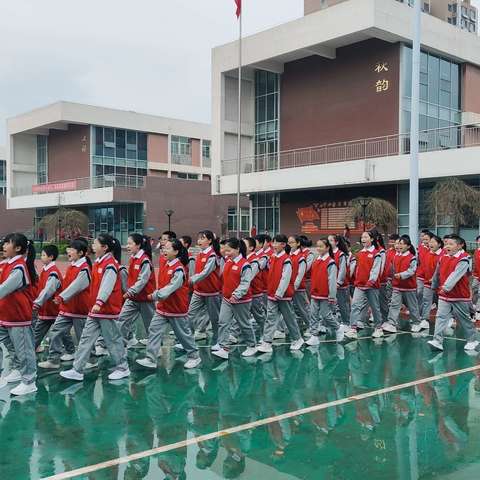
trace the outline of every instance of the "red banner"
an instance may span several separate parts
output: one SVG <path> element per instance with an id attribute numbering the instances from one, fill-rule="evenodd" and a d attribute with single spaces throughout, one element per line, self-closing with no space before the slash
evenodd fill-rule
<path id="1" fill-rule="evenodd" d="M 32 185 L 32 193 L 49 193 L 69 191 L 76 190 L 77 188 L 77 180 L 70 180 L 62 182 Z"/>
<path id="2" fill-rule="evenodd" d="M 234 0 L 237 8 L 236 9 L 236 14 L 237 18 L 239 18 L 241 14 L 242 4 L 242 0 Z"/>

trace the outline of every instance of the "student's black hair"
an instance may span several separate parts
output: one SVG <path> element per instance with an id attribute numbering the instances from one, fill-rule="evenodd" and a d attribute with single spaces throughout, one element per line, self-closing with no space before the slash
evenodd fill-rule
<path id="1" fill-rule="evenodd" d="M 463 238 L 456 234 L 451 234 L 449 235 L 444 237 L 444 238 L 448 238 L 455 241 L 457 244 L 461 246 L 465 244 L 465 240 Z"/>
<path id="2" fill-rule="evenodd" d="M 317 240 L 325 244 L 325 246 L 327 246 L 330 257 L 334 258 L 334 255 L 333 248 L 328 239 L 328 237 L 321 237 Z M 348 252 L 347 253 L 348 255 Z"/>
<path id="3" fill-rule="evenodd" d="M 187 235 L 184 235 L 180 237 L 181 242 L 182 240 L 186 245 L 186 247 L 187 249 L 191 247 L 192 243 L 192 237 L 191 237 Z"/>
<path id="4" fill-rule="evenodd" d="M 136 245 L 140 246 L 140 247 L 150 259 L 151 261 L 152 259 L 152 251 L 151 240 L 149 236 L 147 236 L 137 233 L 133 233 L 129 234 L 129 236 Z"/>
<path id="5" fill-rule="evenodd" d="M 231 237 L 226 242 L 229 247 L 233 249 L 239 250 L 240 253 L 245 259 L 247 255 L 246 247 L 245 243 L 237 238 L 233 237 Z"/>
<path id="6" fill-rule="evenodd" d="M 203 230 L 198 233 L 199 236 L 203 236 L 212 242 L 211 243 L 213 249 L 218 256 L 220 256 L 220 245 L 219 240 L 213 232 L 209 230 Z"/>
<path id="7" fill-rule="evenodd" d="M 38 276 L 35 267 L 35 263 L 36 253 L 34 245 L 32 241 L 28 240 L 26 236 L 20 233 L 11 233 L 4 238 L 4 243 L 9 243 L 11 242 L 14 246 L 19 248 L 18 254 L 21 255 L 26 256 L 26 262 L 27 268 L 30 278 L 32 285 L 36 285 Z"/>
<path id="8" fill-rule="evenodd" d="M 368 234 L 372 241 L 372 245 L 376 248 L 378 248 L 378 244 L 376 236 L 370 231 L 365 231 L 367 232 L 362 232 Z"/>
<path id="9" fill-rule="evenodd" d="M 91 268 L 92 266 L 92 262 L 90 257 L 89 254 L 90 249 L 88 241 L 84 238 L 82 237 L 78 237 L 80 238 L 75 239 L 70 242 L 69 247 L 75 250 L 80 253 L 81 252 L 82 253 L 81 257 L 83 257 L 86 259 L 87 263 Z"/>
<path id="10" fill-rule="evenodd" d="M 434 233 L 433 233 L 428 229 L 422 229 L 421 232 L 422 235 L 426 235 L 430 237 L 431 239 L 434 235 Z"/>
<path id="11" fill-rule="evenodd" d="M 270 243 L 272 241 L 272 237 L 268 234 L 264 234 L 265 240 L 265 242 Z"/>
<path id="12" fill-rule="evenodd" d="M 255 238 L 251 237 L 247 237 L 242 240 L 247 243 L 248 243 L 249 246 L 255 251 L 256 246 L 256 242 Z M 248 255 L 248 252 L 247 253 Z"/>
<path id="13" fill-rule="evenodd" d="M 219 245 L 221 246 L 225 246 L 227 243 L 228 239 L 224 238 L 219 240 Z"/>
<path id="14" fill-rule="evenodd" d="M 291 235 L 287 238 L 294 238 L 295 242 L 298 244 L 298 248 L 301 249 L 302 247 L 302 240 L 300 236 L 298 235 Z"/>
<path id="15" fill-rule="evenodd" d="M 173 250 L 177 252 L 177 257 L 184 266 L 188 265 L 189 261 L 189 256 L 188 251 L 179 240 L 175 238 L 176 239 L 169 240 L 172 245 Z"/>
<path id="16" fill-rule="evenodd" d="M 308 248 L 312 247 L 313 243 L 311 239 L 304 235 L 299 235 L 298 238 L 300 238 L 300 243 L 302 248 Z"/>
<path id="17" fill-rule="evenodd" d="M 400 238 L 400 242 L 402 242 L 406 244 L 409 248 L 409 252 L 414 255 L 416 254 L 416 250 L 414 246 L 412 244 L 410 237 L 407 235 L 402 235 Z"/>
<path id="18" fill-rule="evenodd" d="M 440 248 L 442 248 L 444 247 L 444 243 L 442 239 L 438 236 L 437 235 L 433 235 L 431 238 L 432 241 L 432 239 L 435 240 L 440 246 Z"/>
<path id="19" fill-rule="evenodd" d="M 375 228 L 374 228 L 370 230 L 371 236 L 372 234 L 375 239 L 377 244 L 376 248 L 381 247 L 384 249 L 385 249 L 385 243 L 383 237 L 383 235 Z"/>
<path id="20" fill-rule="evenodd" d="M 349 254 L 348 247 L 346 240 L 343 236 L 336 234 L 332 234 L 328 236 L 332 236 L 337 244 L 337 248 L 341 251 L 348 257 Z M 333 252 L 333 247 L 332 250 Z"/>
<path id="21" fill-rule="evenodd" d="M 278 243 L 285 243 L 285 250 L 287 254 L 289 254 L 291 249 L 290 250 L 290 246 L 288 244 L 288 239 L 286 235 L 282 234 L 278 234 L 273 237 L 273 241 L 277 242 Z"/>
<path id="22" fill-rule="evenodd" d="M 445 241 L 447 239 L 451 239 L 453 235 L 454 234 L 447 234 L 443 236 L 443 240 Z"/>
<path id="23" fill-rule="evenodd" d="M 59 253 L 58 247 L 56 245 L 51 244 L 43 246 L 42 251 L 43 252 L 49 257 L 53 257 L 52 258 L 54 262 L 58 257 Z"/>
<path id="24" fill-rule="evenodd" d="M 479 234 L 476 238 L 477 243 L 480 239 L 480 235 Z"/>
<path id="25" fill-rule="evenodd" d="M 395 233 L 388 235 L 388 239 L 392 241 L 395 241 L 399 240 L 400 236 L 397 234 Z"/>
<path id="26" fill-rule="evenodd" d="M 257 242 L 263 245 L 265 244 L 266 238 L 265 234 L 259 234 L 254 237 Z"/>
<path id="27" fill-rule="evenodd" d="M 117 261 L 121 264 L 121 255 L 122 251 L 120 242 L 116 239 L 110 235 L 106 233 L 102 233 L 97 236 L 98 242 L 102 245 L 107 247 L 107 252 L 110 252 Z"/>
<path id="28" fill-rule="evenodd" d="M 167 230 L 167 231 L 162 232 L 162 236 L 165 235 L 167 235 L 170 241 L 177 238 L 177 236 L 175 232 Z"/>

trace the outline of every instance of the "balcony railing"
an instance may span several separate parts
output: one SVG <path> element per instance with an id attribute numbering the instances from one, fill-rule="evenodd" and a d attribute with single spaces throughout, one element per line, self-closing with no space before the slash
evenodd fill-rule
<path id="1" fill-rule="evenodd" d="M 241 158 L 241 173 L 250 173 L 309 166 L 326 164 L 356 160 L 393 156 L 410 153 L 410 134 L 408 133 L 331 144 L 283 151 L 277 153 L 265 154 Z M 453 126 L 450 127 L 421 131 L 419 138 L 419 149 L 421 153 L 425 152 L 464 148 L 480 145 L 480 126 Z M 222 161 L 222 175 L 232 175 L 237 173 L 237 158 Z"/>
<path id="2" fill-rule="evenodd" d="M 145 177 L 141 176 L 117 175 L 102 175 L 104 176 L 88 177 L 64 180 L 56 182 L 28 186 L 12 187 L 12 196 L 36 195 L 50 193 L 57 193 L 73 191 L 78 191 L 111 187 L 118 188 L 139 189 L 145 187 Z"/>
<path id="3" fill-rule="evenodd" d="M 191 154 L 186 154 L 172 153 L 171 157 L 172 161 L 173 164 L 180 165 L 192 165 L 192 158 Z"/>

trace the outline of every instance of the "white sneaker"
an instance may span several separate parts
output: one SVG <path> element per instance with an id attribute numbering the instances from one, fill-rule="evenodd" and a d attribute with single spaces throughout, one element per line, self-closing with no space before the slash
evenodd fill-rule
<path id="1" fill-rule="evenodd" d="M 86 370 L 90 370 L 98 367 L 98 363 L 87 362 L 85 365 L 84 369 Z"/>
<path id="2" fill-rule="evenodd" d="M 341 342 L 343 341 L 345 337 L 345 333 L 344 326 L 342 325 L 340 325 L 336 332 L 336 338 L 337 342 Z"/>
<path id="3" fill-rule="evenodd" d="M 380 328 L 376 328 L 373 333 L 372 336 L 374 338 L 380 338 L 384 336 L 383 330 Z"/>
<path id="4" fill-rule="evenodd" d="M 241 356 L 244 357 L 250 357 L 254 356 L 257 352 L 257 348 L 255 347 L 248 347 L 242 352 Z"/>
<path id="5" fill-rule="evenodd" d="M 148 339 L 140 339 L 139 342 L 141 345 L 146 346 L 148 343 Z"/>
<path id="6" fill-rule="evenodd" d="M 95 348 L 95 356 L 99 356 L 97 357 L 103 356 L 107 356 L 109 352 L 108 351 L 107 349 L 99 345 L 98 344 Z M 128 343 L 127 341 L 127 348 L 133 348 L 133 346 L 131 347 L 128 346 L 129 341 Z"/>
<path id="7" fill-rule="evenodd" d="M 0 378 L 0 389 L 1 389 L 8 385 L 8 383 L 4 378 Z"/>
<path id="8" fill-rule="evenodd" d="M 17 396 L 21 396 L 33 393 L 37 391 L 37 387 L 36 387 L 35 383 L 28 384 L 24 384 L 22 381 L 17 387 L 13 388 L 10 392 L 11 395 Z"/>
<path id="9" fill-rule="evenodd" d="M 62 362 L 66 362 L 73 361 L 75 357 L 75 355 L 73 354 L 64 353 L 60 358 L 60 359 Z"/>
<path id="10" fill-rule="evenodd" d="M 276 330 L 274 334 L 274 339 L 285 339 L 286 337 L 286 333 L 284 331 L 280 331 Z"/>
<path id="11" fill-rule="evenodd" d="M 238 338 L 231 334 L 229 336 L 228 342 L 231 344 L 235 344 L 239 343 L 239 342 Z"/>
<path id="12" fill-rule="evenodd" d="M 421 330 L 420 324 L 413 324 L 411 328 L 411 333 L 415 334 L 420 332 Z"/>
<path id="13" fill-rule="evenodd" d="M 307 339 L 305 343 L 309 346 L 316 346 L 320 344 L 320 341 L 318 336 L 316 335 L 311 335 L 309 339 Z"/>
<path id="14" fill-rule="evenodd" d="M 257 351 L 263 353 L 272 353 L 273 350 L 272 347 L 271 343 L 266 342 L 262 342 L 257 348 Z"/>
<path id="15" fill-rule="evenodd" d="M 436 350 L 443 351 L 444 349 L 442 344 L 438 341 L 434 339 L 431 340 L 427 342 L 432 348 Z"/>
<path id="16" fill-rule="evenodd" d="M 211 351 L 212 352 L 217 351 L 221 349 L 220 345 L 218 343 L 216 344 L 212 345 L 210 349 Z"/>
<path id="17" fill-rule="evenodd" d="M 120 370 L 118 369 L 109 374 L 108 377 L 109 380 L 119 380 L 130 376 L 130 371 L 128 368 L 125 370 Z"/>
<path id="18" fill-rule="evenodd" d="M 471 342 L 467 342 L 464 348 L 467 351 L 471 351 L 476 350 L 479 344 L 479 341 L 469 341 Z"/>
<path id="19" fill-rule="evenodd" d="M 295 351 L 300 350 L 303 346 L 305 342 L 304 342 L 303 338 L 301 338 L 296 341 L 295 341 L 291 344 L 290 349 L 291 351 Z"/>
<path id="20" fill-rule="evenodd" d="M 192 369 L 198 367 L 201 363 L 201 358 L 199 357 L 195 358 L 188 359 L 184 366 L 185 369 Z"/>
<path id="21" fill-rule="evenodd" d="M 304 334 L 304 338 L 310 338 L 312 335 L 310 330 L 309 328 L 305 330 Z"/>
<path id="22" fill-rule="evenodd" d="M 388 322 L 384 322 L 381 327 L 383 331 L 387 332 L 388 333 L 397 333 L 397 327 Z"/>
<path id="23" fill-rule="evenodd" d="M 135 336 L 128 340 L 127 339 L 126 345 L 126 349 L 135 348 L 138 344 L 139 343 Z"/>
<path id="24" fill-rule="evenodd" d="M 345 336 L 350 339 L 357 339 L 358 337 L 357 329 L 355 328 L 349 327 L 345 332 Z"/>
<path id="25" fill-rule="evenodd" d="M 183 351 L 185 350 L 182 344 L 181 343 L 177 343 L 174 345 L 174 349 L 178 350 Z"/>
<path id="26" fill-rule="evenodd" d="M 45 351 L 45 347 L 44 345 L 40 345 L 36 348 L 35 352 L 38 353 L 43 353 Z"/>
<path id="27" fill-rule="evenodd" d="M 364 322 L 360 321 L 357 321 L 357 328 L 360 329 L 364 329 L 365 327 L 365 326 Z"/>
<path id="28" fill-rule="evenodd" d="M 13 383 L 20 382 L 21 380 L 21 375 L 19 371 L 17 370 L 12 370 L 5 378 L 5 379 L 7 382 L 8 383 Z"/>
<path id="29" fill-rule="evenodd" d="M 223 349 L 224 348 L 219 348 L 218 350 L 212 351 L 212 354 L 219 358 L 226 360 L 228 360 L 229 356 L 229 352 Z"/>
<path id="30" fill-rule="evenodd" d="M 417 333 L 423 330 L 429 330 L 430 326 L 429 322 L 425 320 L 422 320 L 419 324 L 415 325 L 412 326 L 412 332 Z M 418 327 L 418 330 L 414 330 L 414 327 Z"/>
<path id="31" fill-rule="evenodd" d="M 198 331 L 196 333 L 195 331 L 194 339 L 197 340 L 203 340 L 207 339 L 207 335 L 206 332 L 202 332 Z"/>
<path id="32" fill-rule="evenodd" d="M 60 368 L 60 364 L 56 364 L 48 360 L 47 361 L 43 361 L 38 363 L 38 367 L 45 369 L 56 369 Z"/>
<path id="33" fill-rule="evenodd" d="M 475 320 L 478 321 L 480 321 L 480 312 L 476 312 L 475 316 Z"/>
<path id="34" fill-rule="evenodd" d="M 71 380 L 79 381 L 83 381 L 84 377 L 85 376 L 81 373 L 77 372 L 76 370 L 72 368 L 72 369 L 59 372 L 61 377 Z"/>
<path id="35" fill-rule="evenodd" d="M 322 335 L 327 333 L 327 330 L 325 326 L 324 325 L 320 325 L 318 329 L 319 334 Z"/>
<path id="36" fill-rule="evenodd" d="M 152 369 L 156 369 L 157 367 L 157 365 L 148 358 L 146 356 L 145 358 L 139 359 L 136 360 L 136 363 L 144 367 Z"/>

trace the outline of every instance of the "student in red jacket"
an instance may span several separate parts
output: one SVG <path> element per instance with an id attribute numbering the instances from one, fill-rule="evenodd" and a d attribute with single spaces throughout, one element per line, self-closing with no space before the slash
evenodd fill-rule
<path id="1" fill-rule="evenodd" d="M 476 239 L 477 247 L 474 253 L 473 262 L 473 272 L 472 287 L 473 297 L 472 301 L 476 312 L 476 320 L 480 320 L 480 294 L 479 296 L 480 288 L 480 236 L 477 236 Z"/>
<path id="2" fill-rule="evenodd" d="M 228 359 L 229 355 L 229 342 L 230 330 L 234 321 L 238 324 L 241 333 L 246 343 L 247 347 L 242 353 L 242 357 L 249 357 L 253 356 L 257 353 L 255 334 L 252 326 L 250 322 L 250 305 L 252 301 L 252 292 L 251 288 L 252 274 L 252 267 L 246 258 L 246 246 L 244 242 L 236 238 L 230 238 L 226 243 L 225 255 L 227 260 L 224 268 L 222 281 L 223 285 L 222 292 L 222 301 L 219 319 L 219 330 L 218 341 L 219 349 L 213 350 L 212 354 L 223 359 Z"/>
<path id="3" fill-rule="evenodd" d="M 292 263 L 289 254 L 285 251 L 288 246 L 288 239 L 285 235 L 279 234 L 274 237 L 273 244 L 274 253 L 271 257 L 269 262 L 268 289 L 268 297 L 267 318 L 264 329 L 263 341 L 258 348 L 258 352 L 267 353 L 272 352 L 272 342 L 281 315 L 289 331 L 292 343 L 289 349 L 293 351 L 301 349 L 304 343 L 295 316 L 292 305 L 292 300 L 294 292 L 294 280 L 292 276 Z"/>
<path id="4" fill-rule="evenodd" d="M 134 325 L 136 320 L 139 316 L 142 318 L 145 330 L 148 334 L 149 325 L 154 314 L 154 303 L 148 298 L 156 289 L 155 271 L 152 262 L 152 255 L 150 238 L 146 236 L 136 233 L 129 234 L 127 242 L 127 249 L 131 256 L 129 261 L 128 274 L 127 289 L 123 296 L 125 300 L 119 319 L 120 327 L 122 335 L 126 344 L 127 348 L 134 347 L 138 342 L 134 334 Z"/>
<path id="5" fill-rule="evenodd" d="M 374 325 L 375 329 L 373 333 L 374 338 L 383 337 L 383 331 L 381 327 L 383 321 L 380 310 L 379 299 L 380 277 L 382 265 L 381 258 L 374 235 L 370 232 L 364 232 L 361 237 L 361 242 L 364 248 L 357 253 L 353 274 L 355 278 L 355 288 L 352 302 L 351 317 L 351 327 L 344 333 L 348 338 L 357 339 L 357 328 L 358 322 L 361 322 L 365 316 L 365 311 L 368 306 L 371 308 L 374 320 Z"/>
<path id="6" fill-rule="evenodd" d="M 65 341 L 65 337 L 69 335 L 73 326 L 77 340 L 80 340 L 89 309 L 89 303 L 91 276 L 91 261 L 88 256 L 89 246 L 85 239 L 80 238 L 72 241 L 66 250 L 68 259 L 70 263 L 64 277 L 62 286 L 63 290 L 55 296 L 53 302 L 59 306 L 59 313 L 50 332 L 51 337 L 47 360 L 38 364 L 39 368 L 54 369 L 60 368 L 60 361 L 70 361 L 74 359 L 67 353 L 63 354 L 63 348 Z"/>
<path id="7" fill-rule="evenodd" d="M 174 240 L 165 244 L 165 252 L 167 261 L 158 282 L 158 289 L 149 296 L 152 300 L 157 301 L 155 314 L 150 324 L 148 340 L 145 359 L 137 359 L 137 363 L 147 368 L 157 368 L 157 359 L 161 354 L 161 348 L 163 339 L 172 328 L 179 342 L 187 353 L 188 359 L 184 366 L 187 369 L 197 368 L 201 361 L 188 320 L 189 296 L 187 268 L 188 264 L 188 252 L 179 240 Z"/>
<path id="8" fill-rule="evenodd" d="M 33 245 L 22 233 L 11 233 L 4 238 L 3 249 L 6 261 L 3 265 L 0 280 L 0 344 L 13 345 L 14 355 L 14 368 L 5 379 L 9 383 L 21 382 L 18 386 L 12 389 L 10 393 L 18 396 L 36 392 L 37 388 L 35 384 L 36 376 L 36 364 L 32 323 L 32 303 L 33 299 L 28 289 L 36 286 L 37 276 L 34 265 L 35 257 L 35 250 Z"/>
<path id="9" fill-rule="evenodd" d="M 420 233 L 420 238 L 421 242 L 418 247 L 417 258 L 418 262 L 417 275 L 417 291 L 418 301 L 420 305 L 423 301 L 424 279 L 424 274 L 423 267 L 427 257 L 430 251 L 429 244 L 430 240 L 434 234 L 427 229 L 423 229 Z"/>
<path id="10" fill-rule="evenodd" d="M 81 336 L 72 369 L 60 372 L 61 377 L 82 382 L 84 376 L 83 372 L 90 356 L 93 347 L 100 334 L 102 335 L 115 367 L 114 371 L 107 376 L 111 380 L 118 380 L 129 376 L 130 372 L 128 367 L 126 351 L 117 321 L 119 317 L 123 302 L 121 279 L 119 273 L 119 269 L 121 258 L 121 246 L 118 240 L 107 234 L 100 234 L 93 243 L 93 248 L 96 258 L 93 268 L 89 303 L 90 307 L 87 320 Z"/>
<path id="11" fill-rule="evenodd" d="M 470 351 L 476 350 L 479 344 L 475 327 L 470 317 L 470 310 L 471 294 L 469 282 L 470 268 L 470 256 L 462 249 L 463 239 L 456 235 L 450 235 L 445 240 L 445 254 L 440 257 L 432 283 L 432 289 L 438 289 L 439 300 L 435 326 L 434 338 L 428 342 L 433 349 L 443 351 L 443 340 L 445 331 L 452 317 L 459 321 L 465 333 L 467 342 L 464 349 Z"/>
<path id="12" fill-rule="evenodd" d="M 351 307 L 350 290 L 350 286 L 348 270 L 349 266 L 349 250 L 344 238 L 339 235 L 329 235 L 328 240 L 332 248 L 333 257 L 337 268 L 337 296 L 336 294 L 338 308 L 343 325 L 350 326 L 350 311 Z"/>
<path id="13" fill-rule="evenodd" d="M 195 274 L 189 278 L 189 284 L 193 286 L 194 291 L 191 299 L 188 314 L 190 324 L 196 330 L 195 339 L 207 339 L 202 320 L 207 316 L 211 324 L 213 332 L 212 345 L 217 344 L 218 324 L 218 319 L 220 307 L 220 292 L 221 288 L 220 275 L 220 248 L 219 241 L 213 232 L 206 230 L 199 233 L 197 243 L 202 250 L 196 257 L 195 268 Z"/>
<path id="14" fill-rule="evenodd" d="M 337 290 L 338 272 L 332 246 L 329 242 L 328 238 L 322 238 L 317 241 L 317 247 L 318 257 L 314 261 L 312 266 L 311 285 L 311 327 L 310 325 L 311 336 L 306 343 L 311 346 L 315 346 L 320 343 L 319 336 L 319 327 L 321 323 L 325 327 L 334 329 L 336 333 L 336 341 L 341 342 L 344 338 L 344 326 L 338 323 L 335 312 L 335 308 L 337 301 Z"/>
<path id="15" fill-rule="evenodd" d="M 425 259 L 423 271 L 424 277 L 424 283 L 423 300 L 420 311 L 422 320 L 419 325 L 412 327 L 412 332 L 417 333 L 423 330 L 429 330 L 430 325 L 429 321 L 435 294 L 434 290 L 432 288 L 432 281 L 439 261 L 444 253 L 443 250 L 443 242 L 441 238 L 433 234 L 429 242 L 430 252 L 429 254 Z"/>
<path id="16" fill-rule="evenodd" d="M 396 254 L 393 260 L 393 275 L 392 286 L 393 290 L 388 317 L 388 321 L 382 325 L 383 331 L 389 333 L 397 333 L 398 321 L 402 304 L 406 306 L 410 313 L 410 319 L 416 331 L 420 324 L 419 309 L 417 295 L 417 285 L 415 273 L 417 267 L 416 252 L 408 235 L 401 235 L 399 243 L 400 252 Z"/>

